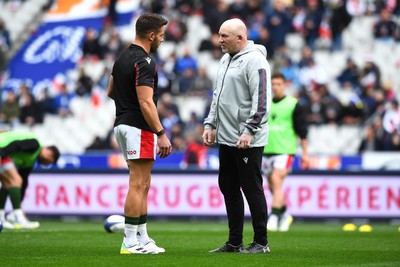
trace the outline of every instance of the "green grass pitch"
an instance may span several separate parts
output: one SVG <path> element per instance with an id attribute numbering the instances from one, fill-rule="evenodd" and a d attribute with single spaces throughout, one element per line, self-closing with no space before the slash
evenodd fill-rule
<path id="1" fill-rule="evenodd" d="M 293 267 L 302 266 L 400 266 L 400 234 L 395 226 L 380 224 L 372 224 L 374 230 L 370 233 L 350 232 L 343 232 L 340 224 L 304 223 L 295 223 L 289 232 L 283 233 L 277 232 L 269 233 L 269 241 L 271 249 L 271 254 L 208 253 L 209 250 L 216 248 L 223 244 L 227 238 L 227 224 L 220 222 L 149 222 L 148 227 L 150 234 L 160 246 L 166 247 L 166 253 L 155 255 L 119 255 L 119 250 L 122 240 L 122 234 L 109 234 L 104 231 L 102 222 L 60 222 L 42 221 L 40 229 L 32 230 L 21 230 L 17 231 L 5 230 L 0 234 L 0 266 L 50 266 L 54 267 L 69 266 L 79 267 L 84 266 L 184 266 L 192 267 L 203 266 L 221 267 L 226 266 L 289 266 Z M 246 221 L 244 239 L 245 244 L 252 242 L 251 225 Z"/>

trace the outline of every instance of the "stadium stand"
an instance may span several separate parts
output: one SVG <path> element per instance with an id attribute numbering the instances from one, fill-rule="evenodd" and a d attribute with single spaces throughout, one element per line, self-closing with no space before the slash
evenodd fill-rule
<path id="1" fill-rule="evenodd" d="M 10 58 L 20 48 L 23 43 L 29 36 L 30 32 L 37 28 L 41 21 L 42 17 L 44 14 L 43 10 L 49 5 L 50 1 L 48 0 L 32 0 L 28 1 L 0 1 L 0 18 L 5 22 L 8 29 L 10 33 L 10 38 L 13 44 L 10 50 Z"/>

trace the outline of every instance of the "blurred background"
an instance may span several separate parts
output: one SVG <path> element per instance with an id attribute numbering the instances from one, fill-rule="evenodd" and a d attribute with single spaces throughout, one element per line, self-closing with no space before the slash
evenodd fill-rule
<path id="1" fill-rule="evenodd" d="M 162 124 L 173 144 L 174 153 L 169 158 L 156 160 L 149 202 L 149 214 L 163 216 L 225 215 L 223 200 L 217 185 L 218 155 L 217 148 L 207 148 L 202 145 L 203 119 L 208 113 L 218 62 L 222 55 L 218 42 L 218 30 L 223 21 L 233 17 L 241 18 L 248 26 L 250 39 L 267 47 L 269 62 L 273 70 L 283 72 L 288 82 L 288 93 L 297 97 L 308 111 L 309 133 L 308 137 L 311 168 L 303 171 L 297 156 L 285 187 L 291 213 L 299 217 L 327 217 L 398 218 L 400 213 L 400 47 L 400 0 L 168 0 L 162 1 L 137 0 L 0 0 L 0 131 L 27 131 L 35 133 L 44 145 L 56 144 L 63 153 L 58 164 L 48 169 L 39 166 L 32 176 L 24 206 L 25 212 L 33 214 L 56 214 L 101 215 L 122 213 L 127 184 L 127 167 L 112 132 L 115 113 L 113 101 L 105 96 L 113 62 L 121 51 L 135 39 L 134 22 L 145 10 L 161 14 L 168 19 L 165 38 L 156 55 L 159 79 L 159 96 L 158 109 Z"/>

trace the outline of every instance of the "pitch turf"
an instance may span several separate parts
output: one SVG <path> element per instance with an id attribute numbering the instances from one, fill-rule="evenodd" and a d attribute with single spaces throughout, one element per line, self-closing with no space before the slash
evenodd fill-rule
<path id="1" fill-rule="evenodd" d="M 223 267 L 228 266 L 289 266 L 293 267 L 302 266 L 400 266 L 400 234 L 395 226 L 383 225 L 372 225 L 374 229 L 371 233 L 349 232 L 343 232 L 340 224 L 298 223 L 293 225 L 289 233 L 269 233 L 269 240 L 272 253 L 267 255 L 255 254 L 239 254 L 225 253 L 213 254 L 207 252 L 221 245 L 227 240 L 227 228 L 226 223 L 182 222 L 150 222 L 148 227 L 151 236 L 168 251 L 164 254 L 154 255 L 118 255 L 122 239 L 122 234 L 110 234 L 105 232 L 101 222 L 53 222 L 43 221 L 39 229 L 33 230 L 21 230 L 17 231 L 5 230 L 0 234 L 0 266 L 50 266 L 54 267 L 69 266 L 79 267 L 84 266 L 184 266 L 192 267 L 203 266 Z M 245 243 L 251 243 L 251 224 L 245 223 Z"/>

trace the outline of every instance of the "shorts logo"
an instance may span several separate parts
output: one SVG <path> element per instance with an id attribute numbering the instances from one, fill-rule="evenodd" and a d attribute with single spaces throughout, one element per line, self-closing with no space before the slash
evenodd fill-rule
<path id="1" fill-rule="evenodd" d="M 127 154 L 130 155 L 134 155 L 138 152 L 135 150 L 131 151 L 127 151 Z"/>

